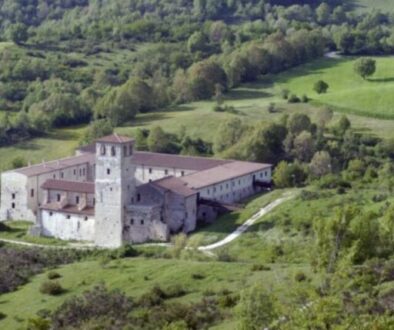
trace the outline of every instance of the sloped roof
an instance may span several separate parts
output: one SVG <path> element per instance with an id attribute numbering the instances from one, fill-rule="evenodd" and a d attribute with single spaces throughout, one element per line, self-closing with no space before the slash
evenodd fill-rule
<path id="1" fill-rule="evenodd" d="M 241 177 L 261 170 L 268 169 L 272 167 L 272 165 L 259 163 L 236 161 L 234 161 L 216 167 L 195 173 L 179 178 L 189 186 L 187 187 L 194 189 L 198 189 Z"/>
<path id="2" fill-rule="evenodd" d="M 70 192 L 83 193 L 94 194 L 95 192 L 95 183 L 93 182 L 80 182 L 74 181 L 58 180 L 50 179 L 45 182 L 42 186 L 43 189 L 52 190 L 65 191 Z"/>
<path id="3" fill-rule="evenodd" d="M 181 179 L 172 176 L 166 178 L 155 181 L 150 183 L 150 185 L 154 186 L 160 189 L 162 189 L 166 191 L 170 191 L 174 193 L 182 196 L 187 197 L 197 194 L 197 192 L 189 188 Z"/>
<path id="4" fill-rule="evenodd" d="M 173 168 L 196 171 L 200 171 L 215 167 L 224 164 L 228 163 L 231 161 L 202 157 L 182 156 L 178 155 L 157 153 L 147 152 L 135 152 L 132 158 L 132 163 L 138 165 L 167 168 L 169 169 Z"/>
<path id="5" fill-rule="evenodd" d="M 64 169 L 70 167 L 89 163 L 91 164 L 95 162 L 95 154 L 85 154 L 78 156 L 71 157 L 53 161 L 45 162 L 31 166 L 17 169 L 13 171 L 25 175 L 29 177 L 51 172 L 58 170 Z"/>
<path id="6" fill-rule="evenodd" d="M 97 142 L 110 143 L 122 143 L 133 142 L 135 141 L 131 138 L 126 136 L 122 136 L 117 134 L 112 134 L 98 139 L 96 140 Z"/>
<path id="7" fill-rule="evenodd" d="M 77 207 L 79 206 L 68 205 L 64 207 L 63 208 L 59 206 L 59 203 L 53 202 L 55 203 L 50 203 L 42 205 L 40 208 L 44 210 L 52 211 L 61 213 L 76 214 L 78 215 L 93 216 L 95 215 L 95 211 L 94 207 L 87 207 L 81 210 Z"/>

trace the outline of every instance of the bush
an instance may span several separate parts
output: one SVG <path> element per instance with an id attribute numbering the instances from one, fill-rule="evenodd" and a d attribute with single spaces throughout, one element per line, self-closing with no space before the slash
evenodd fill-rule
<path id="1" fill-rule="evenodd" d="M 301 102 L 304 103 L 308 103 L 310 99 L 309 98 L 308 96 L 304 94 L 301 98 Z"/>
<path id="2" fill-rule="evenodd" d="M 50 295 L 54 296 L 62 294 L 64 291 L 64 290 L 58 281 L 46 281 L 44 282 L 43 282 L 40 288 L 40 292 L 44 294 Z"/>
<path id="3" fill-rule="evenodd" d="M 2 320 L 6 318 L 7 316 L 7 315 L 1 312 L 0 313 L 0 320 Z"/>
<path id="4" fill-rule="evenodd" d="M 306 273 L 304 273 L 300 271 L 301 272 L 297 272 L 295 275 L 295 280 L 298 282 L 302 282 L 306 280 L 307 278 L 308 277 L 304 274 Z"/>
<path id="5" fill-rule="evenodd" d="M 53 280 L 56 279 L 61 278 L 61 275 L 58 273 L 54 271 L 50 271 L 47 275 L 47 277 L 49 280 Z"/>
<path id="6" fill-rule="evenodd" d="M 324 81 L 320 80 L 315 83 L 313 88 L 315 92 L 319 94 L 326 93 L 329 87 L 329 85 Z"/>
<path id="7" fill-rule="evenodd" d="M 290 91 L 286 89 L 283 89 L 281 92 L 281 97 L 286 100 L 289 98 Z"/>
<path id="8" fill-rule="evenodd" d="M 288 98 L 288 103 L 297 103 L 301 102 L 300 98 L 297 95 L 293 94 Z"/>
<path id="9" fill-rule="evenodd" d="M 193 273 L 192 275 L 192 279 L 197 280 L 201 280 L 205 278 L 205 275 L 204 275 L 200 273 Z"/>
<path id="10" fill-rule="evenodd" d="M 270 271 L 271 269 L 271 268 L 263 264 L 253 264 L 251 268 L 251 271 Z"/>

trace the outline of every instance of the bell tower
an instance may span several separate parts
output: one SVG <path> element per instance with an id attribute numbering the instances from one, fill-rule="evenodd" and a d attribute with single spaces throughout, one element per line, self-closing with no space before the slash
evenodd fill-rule
<path id="1" fill-rule="evenodd" d="M 114 134 L 97 140 L 96 145 L 96 170 L 95 193 L 95 245 L 108 248 L 116 248 L 121 246 L 123 242 L 123 231 L 126 206 L 130 204 L 135 194 L 135 168 L 131 161 L 134 150 L 134 140 L 127 137 L 121 136 Z"/>

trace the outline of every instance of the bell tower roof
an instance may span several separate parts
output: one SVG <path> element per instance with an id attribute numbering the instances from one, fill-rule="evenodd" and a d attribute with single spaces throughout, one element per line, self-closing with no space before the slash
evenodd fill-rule
<path id="1" fill-rule="evenodd" d="M 110 143 L 117 144 L 130 143 L 134 143 L 134 139 L 130 138 L 126 136 L 122 136 L 115 133 L 115 134 L 110 135 L 97 139 L 96 142 L 101 143 Z"/>

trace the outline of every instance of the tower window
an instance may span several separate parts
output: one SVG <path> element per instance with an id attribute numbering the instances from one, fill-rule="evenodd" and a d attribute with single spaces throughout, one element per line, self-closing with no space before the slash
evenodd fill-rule
<path id="1" fill-rule="evenodd" d="M 112 146 L 111 149 L 111 156 L 116 156 L 116 151 L 114 146 Z"/>
<path id="2" fill-rule="evenodd" d="M 33 198 L 35 194 L 35 193 L 34 189 L 31 189 L 30 194 L 31 197 Z"/>
<path id="3" fill-rule="evenodd" d="M 107 175 L 110 175 L 111 173 L 111 171 L 108 167 L 107 171 Z"/>
<path id="4" fill-rule="evenodd" d="M 16 206 L 15 203 L 12 203 L 12 209 L 15 209 Z"/>
<path id="5" fill-rule="evenodd" d="M 15 199 L 16 198 L 16 194 L 14 192 L 12 195 L 12 199 Z"/>

